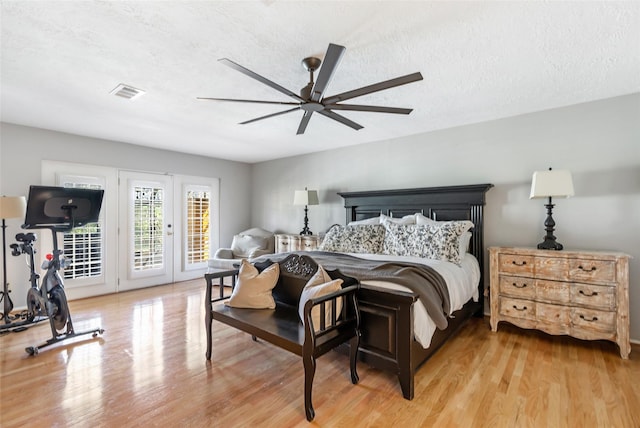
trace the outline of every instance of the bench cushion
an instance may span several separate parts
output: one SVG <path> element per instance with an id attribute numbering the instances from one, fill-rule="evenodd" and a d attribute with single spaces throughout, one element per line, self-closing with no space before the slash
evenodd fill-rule
<path id="1" fill-rule="evenodd" d="M 274 309 L 276 305 L 272 294 L 272 290 L 275 286 L 278 280 L 279 274 L 279 264 L 275 263 L 260 272 L 250 263 L 246 259 L 242 259 L 238 275 L 238 279 L 231 296 L 229 300 L 224 303 L 229 306 L 239 308 L 264 309 Z"/>

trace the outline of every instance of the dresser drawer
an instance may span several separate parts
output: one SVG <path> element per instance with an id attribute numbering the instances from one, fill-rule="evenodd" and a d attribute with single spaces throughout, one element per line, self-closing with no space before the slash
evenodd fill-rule
<path id="1" fill-rule="evenodd" d="M 563 306 L 536 302 L 536 319 L 538 323 L 538 327 L 555 334 L 569 334 L 571 330 L 571 325 L 570 321 L 571 317 L 571 312 L 570 308 Z"/>
<path id="2" fill-rule="evenodd" d="M 558 280 L 568 280 L 569 261 L 568 259 L 556 257 L 535 257 L 535 274 L 536 278 L 540 278 Z"/>
<path id="3" fill-rule="evenodd" d="M 508 254 L 499 254 L 499 271 L 503 273 L 519 274 L 524 275 L 533 275 L 534 263 L 534 256 Z"/>
<path id="4" fill-rule="evenodd" d="M 561 304 L 568 304 L 570 301 L 570 284 L 565 282 L 542 280 L 535 280 L 536 301 L 540 301 Z"/>
<path id="5" fill-rule="evenodd" d="M 285 236 L 286 237 L 277 237 L 276 246 L 276 252 L 281 253 L 285 252 L 289 252 L 290 250 L 289 238 Z"/>
<path id="6" fill-rule="evenodd" d="M 529 300 L 509 299 L 511 298 L 500 297 L 500 314 L 504 316 L 523 319 L 536 320 L 536 306 L 535 302 Z"/>
<path id="7" fill-rule="evenodd" d="M 306 251 L 312 251 L 317 249 L 318 245 L 318 238 L 317 236 L 305 237 L 307 236 L 303 237 L 302 236 L 301 245 L 301 250 Z"/>
<path id="8" fill-rule="evenodd" d="M 533 299 L 535 298 L 535 280 L 531 278 L 512 276 L 502 276 L 501 274 L 499 284 L 500 290 L 500 294 L 508 295 L 509 296 Z"/>
<path id="9" fill-rule="evenodd" d="M 609 333 L 613 333 L 616 329 L 616 325 L 615 322 L 616 316 L 615 312 L 600 311 L 598 310 L 582 308 L 571 308 L 571 322 L 574 327 L 585 332 L 593 331 Z"/>
<path id="10" fill-rule="evenodd" d="M 585 282 L 591 282 L 610 283 L 616 281 L 615 268 L 615 261 L 599 260 L 589 260 L 573 259 L 569 261 L 569 279 L 574 281 Z"/>
<path id="11" fill-rule="evenodd" d="M 614 310 L 616 307 L 616 289 L 612 286 L 604 286 L 584 284 L 573 284 L 570 289 L 571 297 L 571 302 L 579 305 L 593 307 L 608 310 Z"/>

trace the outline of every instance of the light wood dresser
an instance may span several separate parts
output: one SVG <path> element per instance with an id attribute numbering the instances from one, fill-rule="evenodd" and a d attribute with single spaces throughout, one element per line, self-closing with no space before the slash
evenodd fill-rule
<path id="1" fill-rule="evenodd" d="M 312 251 L 317 250 L 321 242 L 320 236 L 314 235 L 307 235 L 285 234 L 276 234 L 275 239 L 276 253 L 299 251 Z"/>
<path id="2" fill-rule="evenodd" d="M 553 335 L 569 335 L 580 339 L 591 340 L 605 339 L 617 343 L 622 358 L 627 359 L 630 352 L 629 327 L 629 256 L 621 253 L 586 251 L 554 251 L 525 248 L 493 247 L 489 249 L 490 255 L 490 287 L 491 329 L 495 332 L 500 321 L 506 321 L 522 328 L 537 329 Z"/>

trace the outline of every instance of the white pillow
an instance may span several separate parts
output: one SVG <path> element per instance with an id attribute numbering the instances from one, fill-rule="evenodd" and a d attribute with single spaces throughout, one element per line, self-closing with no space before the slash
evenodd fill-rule
<path id="1" fill-rule="evenodd" d="M 356 221 L 352 221 L 347 224 L 348 226 L 359 225 L 367 225 L 380 224 L 381 222 L 380 217 L 371 217 L 373 218 L 369 218 L 361 220 Z"/>
<path id="2" fill-rule="evenodd" d="M 429 217 L 425 216 L 421 213 L 417 213 L 415 214 L 416 224 L 433 224 L 438 223 L 434 220 Z"/>
<path id="3" fill-rule="evenodd" d="M 416 224 L 416 221 L 415 214 L 407 215 L 403 217 L 399 218 L 390 217 L 386 215 L 382 214 L 380 216 L 380 224 L 384 224 L 385 222 L 389 222 L 397 224 Z"/>
<path id="4" fill-rule="evenodd" d="M 259 249 L 266 249 L 268 245 L 269 238 L 259 236 L 245 235 L 238 234 L 234 236 L 232 241 L 231 250 L 235 258 L 243 258 L 250 257 L 251 253 Z"/>
<path id="5" fill-rule="evenodd" d="M 276 284 L 279 276 L 279 264 L 275 263 L 260 272 L 250 263 L 243 258 L 239 271 L 238 278 L 230 298 L 225 304 L 232 307 L 241 308 L 264 309 L 273 309 L 276 307 L 274 299 L 272 295 L 272 291 Z"/>
<path id="6" fill-rule="evenodd" d="M 304 325 L 304 307 L 307 301 L 311 299 L 321 297 L 340 290 L 343 280 L 341 279 L 332 280 L 320 264 L 316 273 L 309 280 L 303 289 L 300 298 L 298 311 L 300 318 Z M 321 317 L 320 304 L 312 309 L 311 314 L 313 326 L 315 331 L 320 330 L 320 315 Z M 325 326 L 330 324 L 332 319 L 332 307 L 331 302 L 325 302 Z M 342 298 L 339 298 L 336 303 L 336 320 L 342 310 Z"/>
<path id="7" fill-rule="evenodd" d="M 472 233 L 469 231 L 462 234 L 459 240 L 459 249 L 461 257 L 469 251 L 470 243 L 470 242 L 472 238 Z"/>

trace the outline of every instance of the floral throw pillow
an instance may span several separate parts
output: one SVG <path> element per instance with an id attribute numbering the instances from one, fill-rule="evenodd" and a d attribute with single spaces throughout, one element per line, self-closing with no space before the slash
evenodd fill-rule
<path id="1" fill-rule="evenodd" d="M 474 226 L 470 221 L 451 221 L 434 224 L 412 225 L 402 225 L 391 223 L 385 223 L 386 232 L 383 244 L 383 252 L 390 255 L 419 257 L 424 258 L 448 261 L 460 265 L 463 254 L 460 253 L 459 241 L 461 236 Z"/>
<path id="2" fill-rule="evenodd" d="M 375 254 L 380 253 L 385 234 L 385 226 L 378 224 L 374 225 L 335 226 L 328 231 L 324 238 L 322 243 L 319 248 L 322 251 L 340 252 L 349 253 Z"/>

